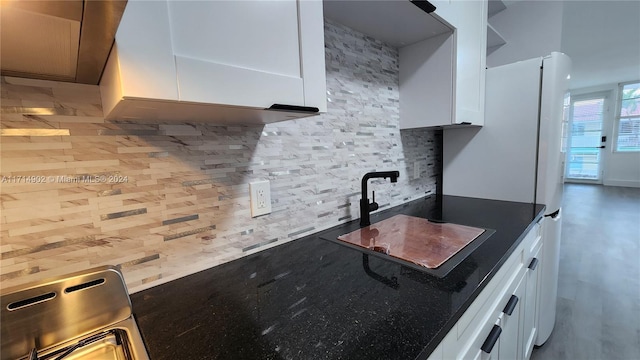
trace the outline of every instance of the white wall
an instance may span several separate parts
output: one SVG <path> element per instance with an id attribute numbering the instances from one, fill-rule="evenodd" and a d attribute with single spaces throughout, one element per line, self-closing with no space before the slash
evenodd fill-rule
<path id="1" fill-rule="evenodd" d="M 575 89 L 606 84 L 639 80 L 640 76 L 640 1 L 565 1 L 562 22 L 562 51 L 573 59 L 571 88 Z"/>
<path id="2" fill-rule="evenodd" d="M 562 51 L 572 58 L 571 86 L 573 95 L 602 91 L 611 92 L 610 110 L 607 114 L 605 135 L 609 138 L 607 149 L 603 155 L 605 161 L 603 183 L 607 185 L 640 187 L 640 153 L 619 153 L 613 151 L 615 131 L 614 117 L 619 82 L 640 80 L 640 1 L 615 0 L 601 1 L 534 1 L 530 0 L 514 1 L 505 0 L 506 9 L 490 18 L 489 22 L 506 39 L 507 43 L 487 57 L 487 67 L 493 67 L 538 56 L 544 56 L 553 51 Z"/>
<path id="3" fill-rule="evenodd" d="M 610 159 L 606 165 L 604 185 L 615 186 L 636 187 L 640 187 L 640 153 L 617 153 L 615 152 L 611 154 Z"/>
<path id="4" fill-rule="evenodd" d="M 605 134 L 608 138 L 607 148 L 603 153 L 603 185 L 640 187 L 640 153 L 623 153 L 614 151 L 616 130 L 615 117 L 618 98 L 618 83 L 640 80 L 640 1 L 564 1 L 562 37 L 562 50 L 573 59 L 571 86 L 573 96 L 592 92 L 605 91 L 610 93 L 607 103 L 608 111 L 605 116 Z"/>
<path id="5" fill-rule="evenodd" d="M 487 57 L 487 66 L 492 67 L 539 56 L 544 56 L 553 51 L 561 51 L 570 56 L 573 62 L 572 71 L 571 88 L 575 89 L 614 83 L 632 81 L 640 79 L 640 0 L 576 1 L 506 1 L 507 8 L 490 18 L 489 22 L 508 42 Z"/>
<path id="6" fill-rule="evenodd" d="M 505 39 L 507 43 L 492 53 L 487 58 L 487 66 L 492 67 L 546 55 L 554 51 L 561 51 L 563 8 L 563 3 L 559 1 L 534 1 L 526 0 L 507 4 L 507 8 L 490 18 L 489 22 Z"/>
<path id="7" fill-rule="evenodd" d="M 617 83 L 601 85 L 572 90 L 570 95 L 575 98 L 588 94 L 599 93 L 604 93 L 607 97 L 605 103 L 606 110 L 604 115 L 603 136 L 607 136 L 606 149 L 602 152 L 603 170 L 603 184 L 610 186 L 640 187 L 640 152 L 628 153 L 615 151 L 616 124 L 615 119 L 616 114 L 619 110 L 617 106 L 619 92 Z"/>

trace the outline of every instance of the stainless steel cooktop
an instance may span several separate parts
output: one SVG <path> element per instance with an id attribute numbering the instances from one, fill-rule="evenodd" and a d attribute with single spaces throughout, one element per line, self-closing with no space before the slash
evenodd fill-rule
<path id="1" fill-rule="evenodd" d="M 1 298 L 1 337 L 0 360 L 30 359 L 55 360 L 89 359 L 148 360 L 149 358 L 133 315 L 127 289 L 122 275 L 115 267 L 105 266 L 52 279 L 29 285 L 3 290 Z"/>

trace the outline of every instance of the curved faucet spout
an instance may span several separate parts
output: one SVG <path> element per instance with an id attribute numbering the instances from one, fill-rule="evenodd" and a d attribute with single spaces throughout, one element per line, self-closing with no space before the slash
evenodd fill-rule
<path id="1" fill-rule="evenodd" d="M 378 209 L 378 205 L 375 200 L 371 203 L 369 202 L 367 188 L 367 181 L 372 178 L 389 178 L 392 183 L 396 183 L 399 176 L 399 171 L 386 171 L 382 172 L 370 172 L 365 174 L 362 179 L 362 197 L 360 200 L 360 211 L 361 215 L 360 226 L 366 226 L 370 225 L 370 212 Z"/>

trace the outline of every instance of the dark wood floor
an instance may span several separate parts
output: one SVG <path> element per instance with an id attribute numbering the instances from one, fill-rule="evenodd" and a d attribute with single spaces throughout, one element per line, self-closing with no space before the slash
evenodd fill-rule
<path id="1" fill-rule="evenodd" d="M 544 345 L 534 350 L 531 358 L 536 360 L 557 359 L 615 359 L 640 360 L 640 188 L 605 187 L 596 185 L 566 184 L 564 195 L 562 235 L 556 324 L 552 335 Z"/>

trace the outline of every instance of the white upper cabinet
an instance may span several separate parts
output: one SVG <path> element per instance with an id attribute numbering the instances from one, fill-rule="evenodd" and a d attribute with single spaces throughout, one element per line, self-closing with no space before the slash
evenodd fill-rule
<path id="1" fill-rule="evenodd" d="M 451 2 L 457 16 L 453 24 L 457 29 L 456 36 L 457 46 L 456 87 L 454 124 L 470 123 L 474 125 L 484 125 L 485 86 L 486 68 L 487 1 L 467 1 L 455 0 Z"/>
<path id="2" fill-rule="evenodd" d="M 403 47 L 399 49 L 400 78 L 399 82 L 400 100 L 400 129 L 407 129 L 451 125 L 454 102 L 455 60 L 455 39 L 453 33 L 446 33 Z"/>
<path id="3" fill-rule="evenodd" d="M 392 1 L 366 0 L 360 1 L 344 0 L 325 0 L 324 5 L 325 16 L 348 27 L 372 37 L 398 49 L 399 53 L 399 73 L 400 129 L 407 129 L 446 125 L 451 125 L 454 102 L 455 63 L 455 40 L 453 26 L 442 18 L 429 12 L 429 4 L 425 1 L 396 0 Z"/>
<path id="4" fill-rule="evenodd" d="M 483 126 L 484 119 L 487 19 L 487 0 L 476 1 L 462 0 L 440 0 L 431 2 L 437 7 L 434 16 L 452 25 L 456 30 L 451 38 L 442 38 L 436 43 L 417 45 L 423 47 L 423 52 L 429 47 L 437 49 L 435 57 L 428 58 L 423 65 L 412 64 L 416 60 L 403 61 L 403 49 L 401 49 L 401 84 L 409 78 L 411 83 L 422 84 L 439 84 L 444 77 L 452 76 L 452 88 L 433 87 L 423 90 L 422 95 L 413 95 L 417 99 L 409 101 L 403 112 L 401 95 L 401 118 L 405 114 L 407 127 L 434 126 L 443 126 L 464 124 Z M 453 55 L 453 66 L 444 65 L 444 54 L 449 52 Z M 438 72 L 425 71 L 424 65 L 430 63 L 437 66 Z M 408 75 L 402 76 L 404 64 L 410 64 L 405 71 Z M 415 91 L 414 86 L 410 86 L 411 92 Z"/>
<path id="5" fill-rule="evenodd" d="M 105 118 L 113 119 L 202 120 L 223 123 L 265 123 L 312 115 L 308 112 L 263 110 L 275 104 L 291 106 L 304 110 L 315 107 L 321 112 L 326 112 L 326 86 L 324 56 L 324 30 L 322 4 L 320 0 L 239 1 L 148 1 L 130 0 L 116 35 L 116 42 L 101 82 Z"/>
<path id="6" fill-rule="evenodd" d="M 168 25 L 167 3 L 159 1 L 148 2 L 140 1 L 129 1 L 117 31 L 117 41 L 112 50 L 102 77 L 100 84 L 103 101 L 103 108 L 106 116 L 119 100 L 118 95 L 134 98 L 148 98 L 162 100 L 178 100 L 178 92 L 175 77 L 176 70 L 171 45 L 171 35 Z"/>

